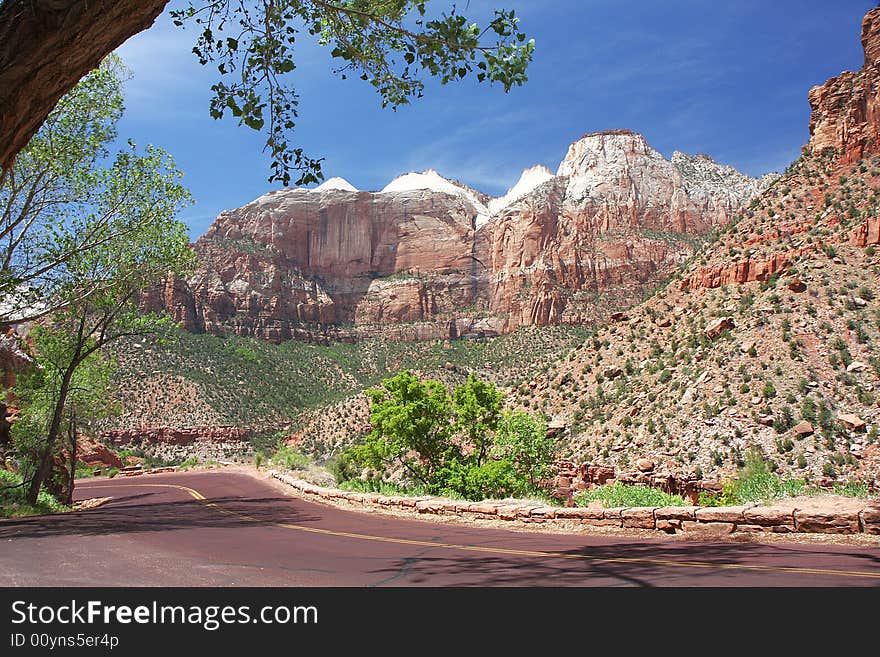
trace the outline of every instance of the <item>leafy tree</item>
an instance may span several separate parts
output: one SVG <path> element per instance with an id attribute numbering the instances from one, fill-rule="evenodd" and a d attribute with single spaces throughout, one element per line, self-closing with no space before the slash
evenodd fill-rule
<path id="1" fill-rule="evenodd" d="M 435 491 L 441 495 L 458 496 L 473 500 L 479 500 L 491 498 L 495 499 L 524 494 L 529 491 L 528 487 L 515 470 L 513 465 L 508 459 L 489 460 L 481 464 L 464 464 L 456 460 L 446 464 L 438 474 Z"/>
<path id="2" fill-rule="evenodd" d="M 290 143 L 289 135 L 297 119 L 299 98 L 288 77 L 296 68 L 295 45 L 304 33 L 330 49 L 331 55 L 341 63 L 336 72 L 345 77 L 351 73 L 373 85 L 385 106 L 397 107 L 424 93 L 424 76 L 437 77 L 443 84 L 473 74 L 480 81 L 500 84 L 506 91 L 524 83 L 535 44 L 525 36 L 513 11 L 497 10 L 489 23 L 482 28 L 459 13 L 455 3 L 447 11 L 431 12 L 429 0 L 192 0 L 186 8 L 171 13 L 178 26 L 193 21 L 200 32 L 193 51 L 203 65 L 215 64 L 221 79 L 212 87 L 211 116 L 221 118 L 228 110 L 244 125 L 266 133 L 266 149 L 272 154 L 272 179 L 289 184 L 292 172 L 299 172 L 298 185 L 322 179 L 319 159 L 313 159 Z M 127 38 L 149 27 L 169 0 L 118 0 L 109 4 L 74 0 L 5 0 L 0 9 L 0 123 L 0 167 L 7 170 L 57 102 L 80 79 Z"/>
<path id="3" fill-rule="evenodd" d="M 17 296 L 24 287 L 30 305 L 39 304 L 34 314 L 44 315 L 46 348 L 45 386 L 25 426 L 18 430 L 21 439 L 26 429 L 41 437 L 33 452 L 27 501 L 34 505 L 41 486 L 50 473 L 59 442 L 76 406 L 78 373 L 97 357 L 98 353 L 120 337 L 160 331 L 171 324 L 169 319 L 140 313 L 137 302 L 141 291 L 170 273 L 184 273 L 193 263 L 186 227 L 173 217 L 191 199 L 171 158 L 163 150 L 150 146 L 142 153 L 131 143 L 108 162 L 106 145 L 115 135 L 115 124 L 122 111 L 121 70 L 111 61 L 90 76 L 67 98 L 21 161 L 22 175 L 7 177 L 16 185 L 25 178 L 33 181 L 23 200 L 18 189 L 11 190 L 9 205 L 21 208 L 26 218 L 19 221 L 10 214 L 11 235 L 20 235 L 4 275 L 6 298 Z"/>
<path id="4" fill-rule="evenodd" d="M 456 388 L 451 397 L 440 381 L 422 381 L 408 370 L 382 381 L 382 387 L 370 390 L 372 430 L 363 443 L 352 448 L 348 453 L 353 462 L 380 470 L 384 475 L 396 468 L 402 468 L 410 480 L 433 493 L 476 499 L 524 494 L 536 490 L 549 471 L 556 454 L 555 440 L 547 437 L 546 423 L 523 412 L 501 411 L 503 396 L 492 383 L 482 381 L 472 374 L 466 383 Z"/>
<path id="5" fill-rule="evenodd" d="M 496 430 L 501 410 L 503 395 L 492 382 L 481 381 L 472 371 L 466 383 L 455 388 L 453 395 L 453 412 L 455 416 L 455 429 L 464 435 L 469 447 L 473 450 L 471 460 L 481 466 L 490 454 L 492 433 Z"/>
<path id="6" fill-rule="evenodd" d="M 546 422 L 522 411 L 505 411 L 500 418 L 495 439 L 495 451 L 498 456 L 511 462 L 516 473 L 533 488 L 549 475 L 551 467 L 557 455 L 558 449 L 555 438 L 548 437 Z"/>
<path id="7" fill-rule="evenodd" d="M 68 364 L 69 336 L 51 327 L 37 326 L 30 332 L 36 356 L 36 366 L 19 375 L 15 390 L 21 413 L 11 430 L 16 454 L 23 471 L 36 472 L 45 444 L 47 430 L 59 398 L 61 387 Z M 114 360 L 97 351 L 84 358 L 71 376 L 59 436 L 66 435 L 67 467 L 59 471 L 64 475 L 61 481 L 51 481 L 50 489 L 65 504 L 71 504 L 77 460 L 77 432 L 116 409 L 107 394 L 114 365 Z"/>
<path id="8" fill-rule="evenodd" d="M 74 254 L 65 264 L 66 279 L 59 292 L 70 301 L 51 317 L 51 325 L 57 336 L 53 350 L 59 377 L 43 446 L 29 486 L 28 503 L 34 504 L 42 484 L 50 472 L 54 452 L 62 432 L 65 413 L 77 370 L 94 354 L 122 337 L 158 333 L 171 326 L 170 317 L 142 313 L 138 306 L 139 293 L 170 272 L 182 274 L 192 263 L 186 227 L 172 217 L 177 207 L 186 197 L 186 191 L 175 181 L 180 175 L 162 153 L 152 150 L 146 157 L 132 157 L 125 174 L 139 180 L 145 189 L 169 194 L 165 215 L 157 214 L 149 194 L 145 199 L 146 205 L 132 209 L 133 213 L 117 217 L 117 221 L 103 229 L 110 234 L 95 249 Z M 91 234 L 95 227 L 90 221 L 75 222 L 71 230 L 57 236 L 60 242 L 76 242 L 82 233 Z M 150 222 L 143 222 L 143 215 L 152 217 Z"/>
<path id="9" fill-rule="evenodd" d="M 450 420 L 452 403 L 448 393 L 442 383 L 432 380 L 422 381 L 408 369 L 382 381 L 382 387 L 369 389 L 365 392 L 371 401 L 370 414 L 372 429 L 363 444 L 355 447 L 352 453 L 357 460 L 371 467 L 383 469 L 393 466 L 403 467 L 412 479 L 429 486 L 435 474 L 455 449 L 452 443 L 453 425 Z"/>
<path id="10" fill-rule="evenodd" d="M 79 266 L 88 266 L 83 257 L 130 232 L 146 229 L 158 219 L 171 213 L 186 199 L 173 176 L 165 179 L 153 175 L 171 161 L 161 150 L 150 148 L 145 155 L 139 155 L 133 143 L 111 158 L 108 146 L 117 136 L 116 125 L 123 112 L 122 85 L 129 75 L 118 58 L 112 55 L 59 102 L 41 129 L 0 183 L 0 321 L 27 321 L 50 313 L 67 304 L 101 290 L 106 283 L 112 282 L 113 269 L 91 271 L 86 275 L 91 285 L 71 285 L 71 262 L 79 258 Z"/>

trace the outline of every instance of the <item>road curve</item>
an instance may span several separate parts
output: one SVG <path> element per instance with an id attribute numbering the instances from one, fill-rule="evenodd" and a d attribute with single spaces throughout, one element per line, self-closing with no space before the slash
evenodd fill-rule
<path id="1" fill-rule="evenodd" d="M 104 506 L 76 513 L 0 521 L 0 586 L 630 586 L 880 586 L 880 548 L 830 544 L 693 542 L 672 540 L 517 532 L 346 511 L 285 496 L 270 484 L 242 473 L 210 471 L 84 481 L 77 488 L 79 498 L 112 497 Z"/>

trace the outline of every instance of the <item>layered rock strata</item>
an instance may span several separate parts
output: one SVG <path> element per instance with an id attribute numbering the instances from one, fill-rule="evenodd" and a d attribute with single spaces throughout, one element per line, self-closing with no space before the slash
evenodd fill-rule
<path id="1" fill-rule="evenodd" d="M 523 326 L 591 321 L 638 300 L 692 253 L 699 237 L 728 224 L 744 204 L 767 184 L 703 157 L 675 153 L 670 161 L 649 146 L 641 135 L 621 130 L 589 134 L 571 146 L 555 175 L 544 167 L 529 168 L 506 195 L 494 200 L 432 171 L 402 175 L 379 192 L 362 192 L 338 177 L 313 190 L 293 189 L 272 192 L 238 209 L 222 213 L 194 246 L 202 265 L 188 280 L 172 280 L 144 295 L 144 306 L 151 310 L 165 309 L 189 331 L 255 336 L 277 342 L 289 339 L 356 339 L 380 333 L 394 339 L 424 339 L 495 335 Z"/>

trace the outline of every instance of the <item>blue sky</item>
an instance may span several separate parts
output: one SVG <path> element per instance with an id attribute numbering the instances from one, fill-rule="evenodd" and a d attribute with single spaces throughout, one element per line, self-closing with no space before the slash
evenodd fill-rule
<path id="1" fill-rule="evenodd" d="M 292 80 L 300 94 L 300 117 L 293 140 L 313 157 L 324 157 L 325 177 L 340 175 L 362 190 L 378 190 L 400 173 L 431 168 L 492 195 L 502 195 L 526 167 L 541 163 L 555 171 L 570 144 L 588 132 L 625 127 L 644 134 L 649 144 L 668 157 L 675 150 L 708 154 L 751 175 L 784 169 L 799 153 L 809 134 L 808 89 L 843 71 L 861 68 L 863 57 L 859 37 L 862 16 L 876 3 L 853 0 L 737 0 L 725 4 L 709 0 L 470 0 L 466 16 L 490 16 L 492 7 L 516 8 L 526 32 L 536 40 L 535 59 L 529 70 L 529 83 L 506 94 L 499 88 L 467 80 L 451 85 L 428 84 L 425 97 L 395 112 L 382 107 L 371 86 L 357 79 L 342 80 L 332 74 L 333 60 L 319 47 L 302 42 Z M 135 75 L 127 85 L 126 114 L 119 127 L 121 137 L 161 146 L 173 154 L 197 203 L 181 215 L 195 240 L 221 210 L 237 207 L 274 188 L 261 136 L 229 119 L 214 121 L 207 112 L 215 70 L 200 66 L 191 52 L 196 32 L 173 27 L 166 11 L 153 28 L 130 39 L 118 51 Z M 448 0 L 431 0 L 439 7 L 452 5 Z"/>

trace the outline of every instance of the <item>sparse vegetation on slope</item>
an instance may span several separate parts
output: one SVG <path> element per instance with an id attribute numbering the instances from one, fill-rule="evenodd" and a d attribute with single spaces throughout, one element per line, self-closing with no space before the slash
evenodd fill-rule
<path id="1" fill-rule="evenodd" d="M 627 467 L 637 457 L 650 454 L 672 471 L 721 478 L 734 478 L 750 449 L 760 449 L 771 471 L 814 482 L 822 478 L 877 483 L 880 456 L 876 412 L 880 373 L 880 309 L 874 301 L 880 293 L 880 262 L 873 246 L 860 247 L 852 233 L 877 214 L 880 201 L 880 158 L 872 157 L 842 166 L 830 153 L 806 154 L 713 243 L 697 254 L 678 279 L 567 354 L 534 381 L 517 389 L 516 405 L 562 419 L 568 424 L 572 456 L 585 460 Z"/>
<path id="2" fill-rule="evenodd" d="M 588 328 L 563 326 L 544 328 L 530 327 L 493 339 L 407 343 L 370 340 L 360 344 L 336 343 L 326 347 L 292 340 L 276 346 L 260 340 L 233 336 L 222 338 L 179 331 L 172 340 L 163 344 L 147 340 L 131 340 L 120 347 L 115 383 L 122 414 L 109 419 L 104 428 L 132 428 L 151 426 L 235 425 L 245 427 L 276 427 L 292 421 L 294 430 L 305 440 L 304 450 L 321 454 L 342 435 L 361 428 L 357 421 L 365 407 L 356 399 L 359 392 L 397 371 L 408 368 L 438 377 L 450 384 L 463 382 L 471 370 L 501 386 L 512 386 L 536 374 L 541 367 L 548 366 L 559 352 L 581 342 L 589 332 Z"/>

